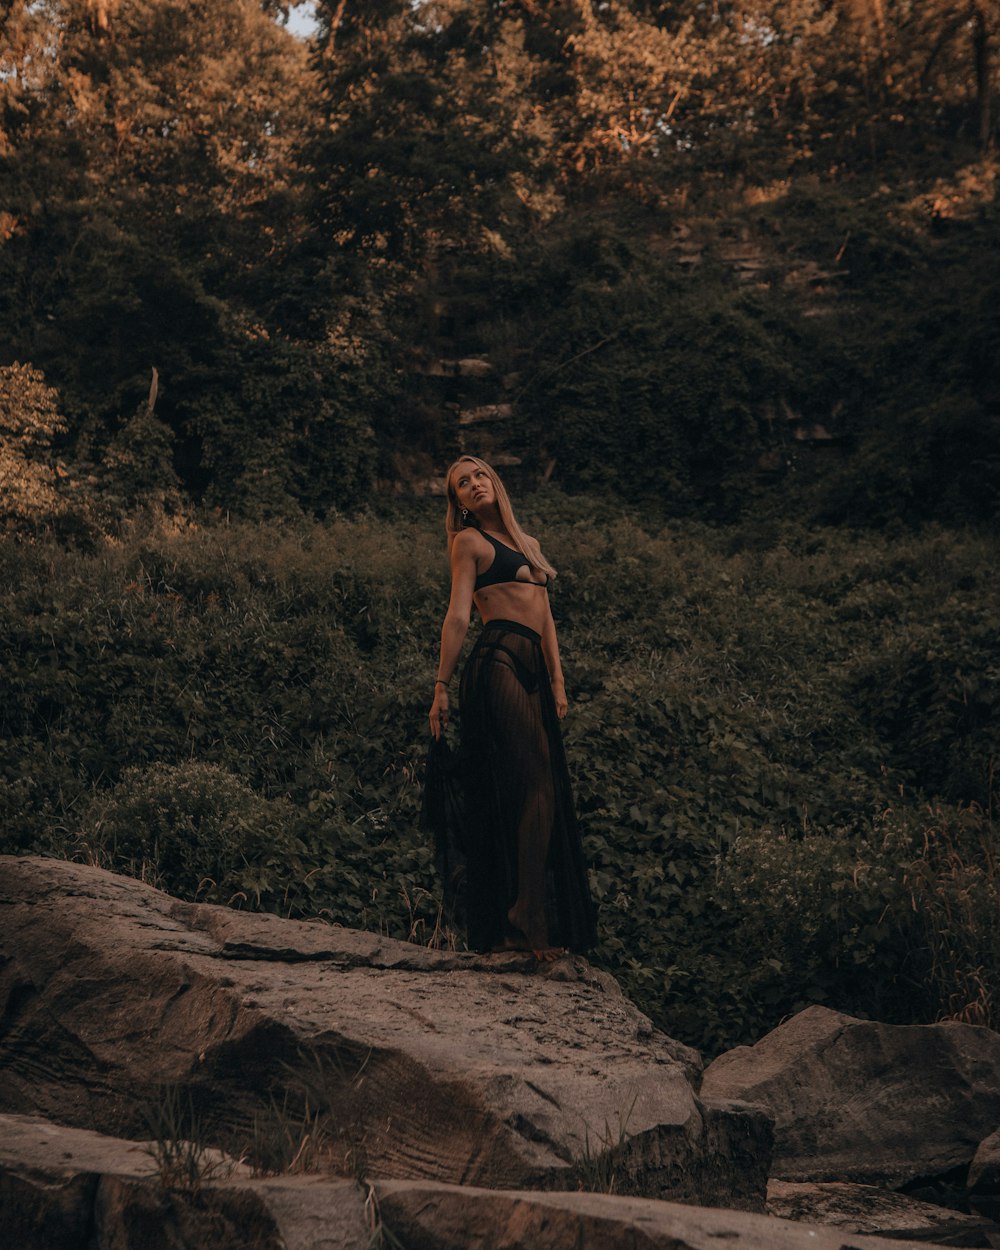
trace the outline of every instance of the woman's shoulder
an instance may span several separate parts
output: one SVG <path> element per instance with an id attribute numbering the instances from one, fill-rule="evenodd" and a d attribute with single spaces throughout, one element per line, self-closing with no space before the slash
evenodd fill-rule
<path id="1" fill-rule="evenodd" d="M 466 545 L 475 545 L 480 542 L 484 541 L 484 535 L 479 529 L 473 526 L 469 526 L 458 531 L 455 535 L 454 539 L 455 543 L 462 543 Z"/>
<path id="2" fill-rule="evenodd" d="M 452 552 L 460 556 L 473 555 L 485 544 L 485 538 L 475 527 L 468 527 L 456 533 L 453 541 Z"/>

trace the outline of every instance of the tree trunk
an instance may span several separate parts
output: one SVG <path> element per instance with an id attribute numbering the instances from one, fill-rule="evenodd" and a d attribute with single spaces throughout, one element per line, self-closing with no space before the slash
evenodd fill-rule
<path id="1" fill-rule="evenodd" d="M 973 46 L 976 86 L 976 105 L 978 117 L 978 129 L 980 145 L 984 151 L 992 145 L 992 88 L 990 34 L 984 10 L 976 5 L 973 18 Z"/>
<path id="2" fill-rule="evenodd" d="M 878 36 L 879 49 L 885 83 L 886 87 L 891 86 L 892 79 L 889 67 L 886 22 L 885 17 L 884 0 L 873 0 L 873 5 Z"/>

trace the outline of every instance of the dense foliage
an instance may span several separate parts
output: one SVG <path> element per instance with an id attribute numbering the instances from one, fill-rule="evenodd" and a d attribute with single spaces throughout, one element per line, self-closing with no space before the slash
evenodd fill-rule
<path id="1" fill-rule="evenodd" d="M 994 812 L 999 754 L 996 550 L 982 538 L 933 530 L 901 541 L 780 525 L 710 530 L 690 521 L 647 530 L 628 518 L 549 492 L 526 509 L 561 573 L 554 594 L 572 703 L 566 736 L 600 916 L 599 959 L 668 1032 L 711 1050 L 754 1037 L 809 1001 L 897 1020 L 929 1020 L 948 1013 L 995 1024 L 1000 941 Z M 415 830 L 436 637 L 446 592 L 444 560 L 413 562 L 413 550 L 444 548 L 437 513 L 281 527 L 148 523 L 83 555 L 53 543 L 3 543 L 0 811 L 6 851 L 45 850 L 128 871 L 184 896 L 380 928 L 395 936 L 447 940 L 430 844 Z"/>
<path id="2" fill-rule="evenodd" d="M 159 371 L 155 489 L 169 478 L 184 496 L 246 516 L 321 514 L 363 502 L 375 479 L 410 485 L 447 461 L 462 443 L 522 460 L 525 480 L 655 497 L 662 513 L 731 519 L 762 493 L 772 508 L 830 520 L 880 524 L 893 516 L 964 523 L 996 515 L 1000 438 L 995 177 L 997 5 L 975 0 L 752 0 L 743 4 L 637 0 L 540 4 L 517 0 L 323 0 L 314 38 L 299 41 L 277 22 L 288 6 L 270 0 L 12 0 L 0 17 L 0 365 L 31 365 L 61 394 L 59 448 L 69 477 L 94 475 Z M 841 460 L 815 489 L 800 490 L 795 457 L 821 425 Z M 442 362 L 473 356 L 491 376 L 441 382 Z M 476 426 L 476 414 L 499 402 L 512 410 L 503 421 Z"/>

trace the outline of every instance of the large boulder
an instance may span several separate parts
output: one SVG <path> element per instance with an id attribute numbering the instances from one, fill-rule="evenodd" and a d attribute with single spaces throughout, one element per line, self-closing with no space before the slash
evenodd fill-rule
<path id="1" fill-rule="evenodd" d="M 1000 1223 L 1000 1128 L 980 1143 L 969 1169 L 967 1183 L 970 1206 L 985 1217 Z M 996 1242 L 1000 1246 L 1000 1236 Z"/>
<path id="2" fill-rule="evenodd" d="M 787 1181 L 834 1180 L 897 1186 L 916 1179 L 934 1177 L 969 1164 L 980 1142 L 1000 1122 L 1000 1034 L 987 1028 L 950 1022 L 933 1025 L 896 1026 L 857 1019 L 816 1005 L 796 1015 L 753 1046 L 737 1048 L 718 1057 L 705 1072 L 701 1096 L 759 1104 L 773 1115 L 776 1130 L 772 1176 Z"/>
<path id="3" fill-rule="evenodd" d="M 577 1193 L 510 1192 L 419 1181 L 360 1182 L 317 1176 L 217 1176 L 198 1185 L 165 1189 L 148 1150 L 138 1144 L 32 1118 L 0 1115 L 0 1244 L 21 1250 L 259 1250 L 370 1250 L 374 1246 L 405 1246 L 407 1250 L 609 1250 L 767 1250 L 919 1250 L 927 1250 L 927 1243 L 851 1235 L 848 1242 L 839 1230 L 810 1227 L 747 1212 L 693 1207 L 647 1199 Z"/>
<path id="4" fill-rule="evenodd" d="M 986 1194 L 1000 1195 L 1000 1128 L 983 1140 L 978 1146 L 969 1169 L 968 1186 L 971 1191 Z"/>
<path id="5" fill-rule="evenodd" d="M 615 982 L 577 957 L 542 966 L 519 954 L 492 957 L 436 951 L 336 927 L 179 902 L 135 880 L 59 860 L 0 857 L 0 1108 L 132 1138 L 147 1134 L 149 1114 L 171 1089 L 190 1102 L 213 1145 L 254 1155 L 262 1121 L 278 1116 L 280 1134 L 319 1126 L 330 1169 L 494 1187 L 567 1188 L 612 1171 L 619 1190 L 712 1204 L 762 1208 L 769 1160 L 770 1120 L 759 1111 L 700 1101 L 695 1092 L 700 1066 L 698 1054 L 662 1035 L 622 995 Z"/>

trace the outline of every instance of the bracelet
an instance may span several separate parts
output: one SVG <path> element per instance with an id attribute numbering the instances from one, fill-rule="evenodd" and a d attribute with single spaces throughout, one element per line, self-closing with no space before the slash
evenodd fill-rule
<path id="1" fill-rule="evenodd" d="M 449 682 L 442 679 L 436 679 L 434 685 L 443 685 L 447 690 Z"/>

